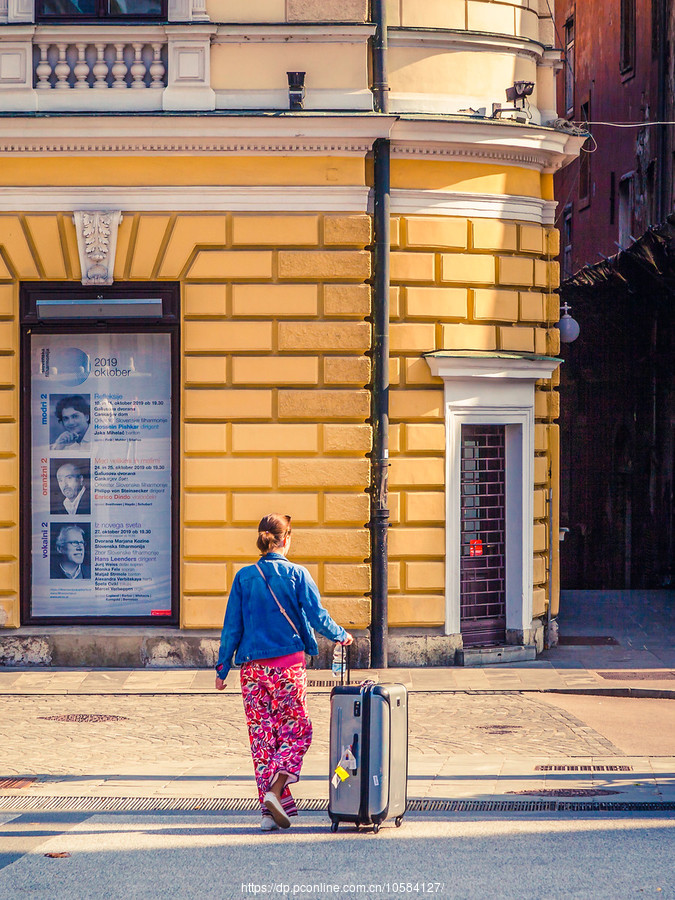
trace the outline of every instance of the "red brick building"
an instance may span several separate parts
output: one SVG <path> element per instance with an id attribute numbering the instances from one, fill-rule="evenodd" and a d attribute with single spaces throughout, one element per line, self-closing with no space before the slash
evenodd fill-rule
<path id="1" fill-rule="evenodd" d="M 657 587 L 672 584 L 674 412 L 673 395 L 673 313 L 675 258 L 672 223 L 666 223 L 674 208 L 673 158 L 675 77 L 674 66 L 675 9 L 668 0 L 563 0 L 556 8 L 557 36 L 565 51 L 565 67 L 558 78 L 558 108 L 562 116 L 587 128 L 591 135 L 579 160 L 556 175 L 557 216 L 561 234 L 562 303 L 567 301 L 582 330 L 577 341 L 563 346 L 561 437 L 561 525 L 570 528 L 561 552 L 561 584 L 563 588 L 618 588 Z"/>

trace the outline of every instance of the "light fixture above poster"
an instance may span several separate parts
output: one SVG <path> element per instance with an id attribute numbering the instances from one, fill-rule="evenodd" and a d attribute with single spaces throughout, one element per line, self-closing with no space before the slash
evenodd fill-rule
<path id="1" fill-rule="evenodd" d="M 163 298 L 105 298 L 99 294 L 96 298 L 58 299 L 36 298 L 37 319 L 41 321 L 84 319 L 151 318 L 161 319 L 163 314 Z"/>

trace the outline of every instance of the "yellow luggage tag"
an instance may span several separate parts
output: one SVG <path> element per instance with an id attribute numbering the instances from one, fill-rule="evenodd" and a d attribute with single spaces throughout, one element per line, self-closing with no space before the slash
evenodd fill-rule
<path id="1" fill-rule="evenodd" d="M 346 781 L 350 775 L 350 770 L 356 770 L 356 760 L 349 746 L 343 752 L 335 771 L 332 781 L 333 786 L 337 788 L 340 782 Z"/>

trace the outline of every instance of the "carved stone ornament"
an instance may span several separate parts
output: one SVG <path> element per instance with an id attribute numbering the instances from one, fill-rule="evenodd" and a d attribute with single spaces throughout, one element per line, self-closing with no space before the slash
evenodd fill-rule
<path id="1" fill-rule="evenodd" d="M 74 211 L 73 218 L 76 229 L 83 285 L 109 285 L 113 283 L 113 277 L 118 227 L 122 219 L 121 211 L 100 210 L 96 211 Z"/>

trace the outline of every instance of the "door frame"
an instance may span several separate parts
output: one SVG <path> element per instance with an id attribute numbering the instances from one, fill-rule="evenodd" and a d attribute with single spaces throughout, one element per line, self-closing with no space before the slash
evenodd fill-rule
<path id="1" fill-rule="evenodd" d="M 534 407 L 535 380 L 550 377 L 562 360 L 531 354 L 512 354 L 440 351 L 425 356 L 433 375 L 443 378 L 446 440 L 446 540 L 445 635 L 460 635 L 460 547 L 461 525 L 460 503 L 461 425 L 506 425 L 506 631 L 524 634 L 532 628 L 533 594 L 534 465 L 535 424 Z"/>

